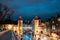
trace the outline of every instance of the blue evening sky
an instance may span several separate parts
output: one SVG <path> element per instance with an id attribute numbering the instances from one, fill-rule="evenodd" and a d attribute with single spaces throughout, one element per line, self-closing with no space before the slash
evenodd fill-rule
<path id="1" fill-rule="evenodd" d="M 24 17 L 22 18 L 25 19 L 31 19 L 35 16 L 37 15 L 38 16 L 42 18 L 43 19 L 47 17 L 54 16 L 52 15 L 56 16 L 56 12 L 60 12 L 60 0 L 0 0 L 0 4 L 1 2 L 2 4 L 7 5 L 7 6 L 15 11 L 15 13 L 12 18 L 14 20 L 15 20 L 20 16 Z"/>

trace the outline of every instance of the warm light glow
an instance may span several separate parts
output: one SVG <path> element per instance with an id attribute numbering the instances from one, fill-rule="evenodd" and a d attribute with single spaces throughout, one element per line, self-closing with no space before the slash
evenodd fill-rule
<path id="1" fill-rule="evenodd" d="M 38 26 L 43 27 L 46 25 L 43 23 L 42 23 Z"/>
<path id="2" fill-rule="evenodd" d="M 42 37 L 41 40 L 48 40 L 50 39 L 46 36 L 44 37 Z"/>
<path id="3" fill-rule="evenodd" d="M 41 29 L 38 27 L 35 29 L 35 34 L 40 34 Z"/>
<path id="4" fill-rule="evenodd" d="M 52 33 L 52 37 L 57 37 L 57 34 L 56 33 Z"/>
<path id="5" fill-rule="evenodd" d="M 14 27 L 14 31 L 18 30 L 17 29 L 17 27 Z"/>
<path id="6" fill-rule="evenodd" d="M 40 35 L 36 35 L 36 40 L 38 40 L 39 36 Z"/>
<path id="7" fill-rule="evenodd" d="M 58 18 L 58 21 L 60 21 L 60 18 Z"/>
<path id="8" fill-rule="evenodd" d="M 43 22 L 41 25 L 45 26 L 45 24 Z"/>
<path id="9" fill-rule="evenodd" d="M 12 27 L 12 25 L 8 25 L 8 30 L 12 30 L 13 25 Z"/>
<path id="10" fill-rule="evenodd" d="M 52 25 L 52 29 L 55 30 L 55 25 Z"/>
<path id="11" fill-rule="evenodd" d="M 51 22 L 54 23 L 54 21 Z"/>
<path id="12" fill-rule="evenodd" d="M 17 26 L 17 32 L 19 35 L 19 28 Z"/>

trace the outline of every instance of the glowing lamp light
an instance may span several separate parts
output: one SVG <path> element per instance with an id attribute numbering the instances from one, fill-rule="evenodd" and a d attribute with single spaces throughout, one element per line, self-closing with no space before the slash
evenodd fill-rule
<path id="1" fill-rule="evenodd" d="M 40 35 L 36 35 L 36 40 L 38 40 L 39 36 Z"/>
<path id="2" fill-rule="evenodd" d="M 14 27 L 14 31 L 18 30 L 16 29 L 18 28 Z"/>
<path id="3" fill-rule="evenodd" d="M 17 26 L 17 32 L 19 35 L 19 28 Z"/>
<path id="4" fill-rule="evenodd" d="M 57 35 L 54 31 L 52 34 L 52 37 L 57 37 Z"/>
<path id="5" fill-rule="evenodd" d="M 43 36 L 42 35 L 41 40 L 49 40 L 49 37 L 47 36 Z"/>
<path id="6" fill-rule="evenodd" d="M 11 30 L 12 29 L 12 25 L 8 25 L 8 30 Z"/>
<path id="7" fill-rule="evenodd" d="M 58 21 L 60 21 L 60 18 L 58 18 Z"/>
<path id="8" fill-rule="evenodd" d="M 38 31 L 39 32 L 40 32 L 39 28 Z"/>

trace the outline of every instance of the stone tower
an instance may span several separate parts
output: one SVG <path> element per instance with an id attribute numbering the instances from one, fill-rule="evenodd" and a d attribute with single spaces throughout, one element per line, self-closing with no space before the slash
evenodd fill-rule
<path id="1" fill-rule="evenodd" d="M 23 33 L 23 21 L 21 15 L 18 20 L 18 34 L 21 40 Z"/>

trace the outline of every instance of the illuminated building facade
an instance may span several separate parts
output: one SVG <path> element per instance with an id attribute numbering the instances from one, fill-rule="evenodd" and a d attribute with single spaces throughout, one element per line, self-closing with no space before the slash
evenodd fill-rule
<path id="1" fill-rule="evenodd" d="M 18 19 L 18 24 L 17 25 L 15 24 L 4 24 L 3 27 L 5 27 L 6 30 L 13 30 L 11 31 L 15 32 L 16 35 L 18 35 L 19 40 L 22 38 L 23 32 L 23 21 L 21 15 Z"/>
<path id="2" fill-rule="evenodd" d="M 18 20 L 18 34 L 20 38 L 22 37 L 23 33 L 23 21 L 21 15 Z"/>
<path id="3" fill-rule="evenodd" d="M 56 23 L 55 19 L 51 19 L 50 21 L 47 21 L 47 22 L 41 22 L 41 19 L 40 19 L 36 15 L 35 18 L 33 19 L 33 23 L 32 26 L 29 24 L 29 20 L 27 24 L 24 25 L 23 23 L 23 21 L 21 16 L 18 18 L 18 24 L 16 25 L 15 24 L 4 24 L 5 25 L 7 30 L 13 30 L 15 32 L 16 31 L 17 34 L 18 34 L 18 38 L 19 38 L 19 40 L 22 38 L 23 32 L 26 32 L 27 31 L 27 32 L 31 32 L 31 34 L 33 33 L 32 37 L 33 36 L 33 38 L 35 38 L 35 40 L 37 40 L 41 38 L 41 36 L 50 35 L 50 36 L 55 37 L 55 35 L 58 35 L 55 33 L 60 32 L 60 28 L 57 29 L 57 27 L 60 27 L 60 18 L 57 19 L 58 20 L 58 23 Z M 32 26 L 34 26 L 33 28 Z M 41 32 L 43 32 L 43 34 Z M 53 36 L 54 33 L 54 36 Z M 25 26 L 26 25 L 26 27 Z M 56 25 L 58 25 L 56 26 Z M 28 25 L 27 25 L 28 24 Z M 31 31 L 30 31 L 31 30 Z"/>
<path id="4" fill-rule="evenodd" d="M 36 40 L 37 40 L 41 37 L 39 37 L 40 31 L 39 24 L 39 20 L 37 16 L 34 18 L 34 38 L 36 38 Z"/>
<path id="5" fill-rule="evenodd" d="M 34 19 L 34 36 L 35 40 L 36 40 L 40 39 L 41 36 L 44 36 L 40 34 L 42 34 L 41 32 L 44 32 L 42 33 L 44 34 L 47 34 L 47 29 L 45 23 L 41 22 L 41 20 L 38 20 L 40 19 L 36 16 Z"/>

